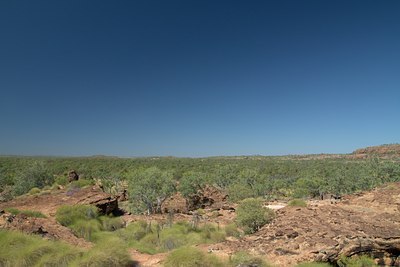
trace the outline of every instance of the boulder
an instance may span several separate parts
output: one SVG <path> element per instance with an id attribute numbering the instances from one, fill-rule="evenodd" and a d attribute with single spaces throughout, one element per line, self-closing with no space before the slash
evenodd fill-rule
<path id="1" fill-rule="evenodd" d="M 68 180 L 70 184 L 71 182 L 79 180 L 79 176 L 77 172 L 75 170 L 71 170 L 68 174 Z"/>

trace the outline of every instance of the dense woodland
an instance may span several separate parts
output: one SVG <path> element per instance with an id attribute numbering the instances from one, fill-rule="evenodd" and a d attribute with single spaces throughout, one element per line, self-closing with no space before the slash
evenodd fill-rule
<path id="1" fill-rule="evenodd" d="M 107 192 L 115 194 L 126 188 L 128 195 L 135 205 L 134 209 L 139 211 L 148 210 L 158 212 L 160 202 L 178 190 L 186 197 L 207 185 L 212 185 L 228 193 L 230 201 L 234 202 L 251 197 L 260 197 L 268 199 L 301 198 L 318 198 L 322 193 L 344 194 L 369 189 L 384 183 L 400 180 L 400 165 L 397 159 L 381 159 L 373 157 L 367 159 L 331 158 L 325 159 L 286 157 L 267 157 L 255 156 L 249 157 L 178 158 L 169 157 L 141 158 L 90 157 L 78 158 L 12 157 L 0 157 L 0 183 L 1 199 L 6 200 L 28 192 L 33 188 L 42 188 L 58 184 L 65 184 L 68 172 L 73 169 L 77 171 L 83 179 L 90 182 L 96 180 L 101 182 Z"/>

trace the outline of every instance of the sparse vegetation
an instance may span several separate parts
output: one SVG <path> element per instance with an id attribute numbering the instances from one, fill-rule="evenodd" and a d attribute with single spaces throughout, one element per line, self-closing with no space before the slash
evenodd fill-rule
<path id="1" fill-rule="evenodd" d="M 304 262 L 306 263 L 302 263 L 295 266 L 298 267 L 329 267 L 332 266 L 327 263 L 311 262 Z"/>
<path id="2" fill-rule="evenodd" d="M 56 219 L 61 225 L 68 226 L 72 225 L 76 223 L 81 220 L 85 221 L 94 219 L 98 219 L 98 212 L 96 207 L 88 205 L 76 205 L 72 206 L 62 206 L 57 210 L 56 215 Z"/>
<path id="3" fill-rule="evenodd" d="M 198 249 L 191 247 L 184 247 L 176 250 L 170 253 L 167 258 L 164 264 L 165 267 L 222 267 L 226 265 L 215 256 L 210 254 L 206 254 Z"/>
<path id="4" fill-rule="evenodd" d="M 47 217 L 42 213 L 38 211 L 25 210 L 21 210 L 13 208 L 7 208 L 4 210 L 14 215 L 22 214 L 28 217 L 45 218 Z"/>
<path id="5" fill-rule="evenodd" d="M 307 204 L 304 200 L 300 199 L 294 199 L 288 202 L 288 206 L 299 207 L 306 207 L 307 205 Z"/>
<path id="6" fill-rule="evenodd" d="M 41 191 L 39 188 L 35 187 L 29 190 L 29 194 L 32 195 L 39 194 Z"/>
<path id="7" fill-rule="evenodd" d="M 361 256 L 345 257 L 341 257 L 339 261 L 337 263 L 339 267 L 369 267 L 378 266 L 374 261 L 372 258 L 367 255 L 359 255 Z"/>
<path id="8" fill-rule="evenodd" d="M 206 243 L 214 243 L 224 241 L 226 235 L 223 229 L 218 229 L 215 225 L 207 223 L 195 229 L 188 223 L 180 222 L 170 225 L 166 224 L 162 225 L 155 223 L 148 223 L 143 221 L 139 221 L 130 224 L 125 229 L 121 229 L 116 232 L 117 235 L 126 242 L 128 246 L 136 249 L 142 252 L 151 254 L 168 251 L 184 246 Z"/>
<path id="9" fill-rule="evenodd" d="M 27 194 L 20 198 L 38 199 L 45 194 L 58 194 L 62 191 L 54 192 L 62 184 L 67 196 L 94 184 L 95 180 L 101 182 L 105 191 L 114 194 L 120 193 L 122 189 L 127 189 L 128 202 L 121 202 L 137 213 L 159 213 L 165 199 L 178 191 L 189 200 L 210 186 L 229 196 L 229 203 L 239 203 L 238 207 L 231 205 L 236 209 L 237 221 L 223 227 L 218 224 L 205 223 L 202 219 L 184 222 L 173 222 L 172 218 L 161 220 L 137 221 L 126 226 L 121 218 L 110 216 L 100 216 L 95 206 L 79 205 L 60 207 L 56 214 L 57 221 L 71 229 L 76 236 L 83 237 L 95 245 L 90 251 L 79 250 L 60 243 L 42 243 L 38 241 L 26 241 L 26 237 L 19 238 L 21 253 L 21 258 L 13 259 L 18 252 L 0 252 L 0 266 L 78 266 L 122 266 L 130 260 L 125 248 L 133 248 L 141 252 L 152 254 L 163 252 L 171 252 L 166 263 L 170 266 L 187 266 L 185 262 L 189 262 L 190 266 L 231 266 L 255 264 L 262 266 L 269 266 L 260 258 L 254 257 L 244 252 L 233 255 L 229 262 L 222 262 L 214 257 L 190 247 L 194 245 L 224 241 L 226 236 L 239 238 L 244 234 L 254 233 L 274 218 L 274 212 L 264 207 L 264 202 L 269 199 L 291 200 L 288 206 L 305 207 L 306 203 L 302 198 L 318 198 L 325 193 L 342 194 L 365 190 L 387 182 L 386 190 L 396 190 L 398 186 L 389 182 L 400 181 L 400 166 L 397 159 L 388 160 L 375 158 L 357 160 L 348 158 L 327 159 L 291 157 L 219 157 L 203 159 L 149 158 L 124 159 L 112 158 L 30 158 L 0 157 L 0 200 L 8 200 L 21 194 Z M 341 266 L 375 266 L 373 260 L 365 256 L 359 257 L 343 258 L 337 263 Z M 204 209 L 198 209 L 195 214 L 216 222 L 227 210 L 209 210 L 206 205 Z M 13 214 L 24 214 L 29 217 L 45 217 L 39 212 L 26 210 L 6 209 Z M 80 176 L 80 180 L 69 183 L 66 174 L 72 169 L 76 169 Z M 298 266 L 330 266 L 323 263 L 303 263 Z M 50 248 L 48 244 L 65 251 L 57 253 Z M 197 261 L 201 255 L 202 263 Z M 115 251 L 107 252 L 112 247 Z"/>
<path id="10" fill-rule="evenodd" d="M 270 209 L 263 207 L 263 201 L 260 199 L 250 198 L 242 201 L 239 205 L 237 209 L 237 221 L 238 225 L 242 227 L 245 232 L 249 234 L 257 231 L 263 226 L 271 221 L 274 217 L 274 212 Z"/>
<path id="11" fill-rule="evenodd" d="M 266 261 L 259 257 L 253 256 L 248 253 L 244 251 L 242 251 L 235 253 L 230 259 L 230 266 L 234 267 L 241 266 L 250 266 L 265 267 L 269 267 L 272 265 L 269 265 Z"/>
<path id="12" fill-rule="evenodd" d="M 0 230 L 0 266 L 16 266 L 20 267 L 43 266 L 113 266 L 127 266 L 131 261 L 125 247 L 117 240 L 107 240 L 107 243 L 97 245 L 93 248 L 87 251 L 56 241 L 48 241 L 36 236 L 31 236 L 17 232 Z"/>
<path id="13" fill-rule="evenodd" d="M 162 171 L 156 167 L 152 167 L 141 171 L 134 171 L 128 178 L 130 182 L 129 190 L 131 197 L 131 201 L 135 204 L 135 208 L 140 211 L 146 211 L 149 213 L 157 213 L 161 212 L 161 206 L 164 201 L 175 191 L 175 185 L 173 179 L 173 173 L 169 171 Z"/>

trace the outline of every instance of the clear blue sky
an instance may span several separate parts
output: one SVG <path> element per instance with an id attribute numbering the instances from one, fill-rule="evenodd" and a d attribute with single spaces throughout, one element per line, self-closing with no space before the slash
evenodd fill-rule
<path id="1" fill-rule="evenodd" d="M 97 154 L 127 156 L 171 155 L 178 156 L 241 155 L 273 155 L 307 153 L 347 153 L 358 147 L 400 142 L 400 1 L 349 1 L 296 0 L 292 1 L 218 1 L 151 1 L 83 1 L 79 0 L 57 1 L 5 0 L 0 3 L 0 154 L 37 155 L 92 155 Z"/>

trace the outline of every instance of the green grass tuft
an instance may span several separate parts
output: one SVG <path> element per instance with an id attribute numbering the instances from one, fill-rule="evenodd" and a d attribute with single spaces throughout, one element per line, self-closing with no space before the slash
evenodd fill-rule
<path id="1" fill-rule="evenodd" d="M 61 225 L 65 226 L 69 226 L 76 223 L 77 221 L 81 220 L 88 221 L 86 220 L 97 219 L 98 217 L 98 211 L 96 207 L 88 205 L 76 205 L 72 206 L 62 206 L 57 210 L 56 215 L 56 219 Z"/>
<path id="2" fill-rule="evenodd" d="M 36 187 L 34 187 L 30 189 L 28 193 L 31 195 L 35 195 L 40 193 L 41 191 L 42 190 Z"/>
<path id="3" fill-rule="evenodd" d="M 230 262 L 230 266 L 236 267 L 237 266 L 253 266 L 264 267 L 268 267 L 272 266 L 262 259 L 258 257 L 253 256 L 246 252 L 242 251 L 236 253 L 231 257 Z"/>
<path id="4" fill-rule="evenodd" d="M 288 202 L 288 206 L 297 207 L 306 207 L 307 205 L 305 201 L 301 199 L 294 199 Z"/>
<path id="5" fill-rule="evenodd" d="M 45 240 L 37 236 L 33 236 L 25 234 L 19 232 L 0 230 L 0 266 L 9 267 L 40 267 L 44 266 L 77 267 L 91 266 L 95 267 L 110 266 L 132 266 L 132 262 L 125 246 L 120 238 L 113 236 L 103 236 L 100 242 L 91 249 L 86 251 L 58 241 L 53 241 Z"/>
<path id="6" fill-rule="evenodd" d="M 295 266 L 297 267 L 330 267 L 331 265 L 327 263 L 311 262 L 303 262 L 305 263 L 301 263 L 297 265 Z"/>
<path id="7" fill-rule="evenodd" d="M 198 249 L 191 247 L 182 247 L 170 253 L 167 258 L 164 264 L 165 267 L 221 267 L 226 265 L 214 255 L 207 254 Z"/>
<path id="8" fill-rule="evenodd" d="M 24 210 L 19 210 L 15 208 L 7 208 L 4 210 L 14 215 L 22 214 L 28 217 L 45 218 L 47 217 L 42 213 L 38 211 Z"/>

